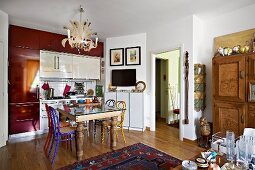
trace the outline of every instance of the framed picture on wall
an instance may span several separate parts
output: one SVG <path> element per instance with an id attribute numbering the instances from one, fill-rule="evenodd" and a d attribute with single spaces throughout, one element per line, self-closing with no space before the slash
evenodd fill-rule
<path id="1" fill-rule="evenodd" d="M 141 63 L 141 47 L 139 46 L 135 47 L 131 47 L 125 48 L 125 55 L 126 53 L 125 61 L 126 65 L 140 65 Z"/>
<path id="2" fill-rule="evenodd" d="M 124 65 L 124 48 L 118 48 L 114 49 L 110 49 L 110 66 L 120 66 Z"/>

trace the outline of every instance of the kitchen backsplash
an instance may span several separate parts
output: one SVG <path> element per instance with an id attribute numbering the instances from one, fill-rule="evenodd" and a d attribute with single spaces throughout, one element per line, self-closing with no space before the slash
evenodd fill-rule
<path id="1" fill-rule="evenodd" d="M 54 90 L 54 96 L 63 96 L 63 93 L 66 85 L 72 86 L 71 87 L 70 91 L 75 91 L 75 83 L 74 81 L 70 82 L 61 82 L 55 81 L 57 82 L 51 81 L 50 82 L 44 81 L 40 81 L 40 86 L 39 84 L 40 90 L 40 97 L 41 99 L 45 99 L 46 97 L 47 91 L 42 89 L 42 87 L 44 83 L 48 83 L 49 84 L 49 88 L 53 88 Z M 88 89 L 92 89 L 94 91 L 94 95 L 95 95 L 96 81 L 77 81 L 77 83 L 83 83 L 84 85 L 84 94 L 85 92 L 86 94 Z"/>

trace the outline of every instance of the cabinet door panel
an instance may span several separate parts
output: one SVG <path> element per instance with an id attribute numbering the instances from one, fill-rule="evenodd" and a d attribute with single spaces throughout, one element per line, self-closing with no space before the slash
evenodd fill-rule
<path id="1" fill-rule="evenodd" d="M 247 127 L 251 128 L 255 128 L 255 104 L 249 104 L 248 110 L 249 108 L 248 112 L 248 116 Z"/>
<path id="2" fill-rule="evenodd" d="M 124 101 L 126 103 L 126 107 L 124 119 L 124 125 L 125 127 L 129 127 L 130 125 L 130 106 L 129 93 L 121 92 L 122 93 L 117 93 L 117 101 Z"/>
<path id="3" fill-rule="evenodd" d="M 255 80 L 255 55 L 252 55 L 248 56 L 248 76 L 249 80 Z"/>
<path id="4" fill-rule="evenodd" d="M 144 127 L 144 106 L 143 108 L 144 98 L 143 93 L 130 93 L 130 127 L 143 129 Z"/>
<path id="5" fill-rule="evenodd" d="M 60 72 L 68 73 L 72 73 L 72 67 L 73 69 L 72 62 L 73 62 L 72 59 L 72 55 L 64 54 L 60 54 L 59 56 L 58 54 L 57 63 L 57 68 L 59 71 Z"/>
<path id="6" fill-rule="evenodd" d="M 11 104 L 9 108 L 10 110 L 10 116 L 9 121 L 10 119 L 9 126 L 9 132 L 10 134 L 14 134 L 28 132 L 39 130 L 39 103 L 26 103 L 22 104 Z"/>
<path id="7" fill-rule="evenodd" d="M 245 101 L 246 96 L 245 95 L 245 80 L 246 76 L 245 69 L 245 57 L 233 56 L 229 57 L 217 57 L 213 59 L 213 95 L 216 100 L 240 101 Z"/>
<path id="8" fill-rule="evenodd" d="M 236 135 L 240 135 L 243 134 L 243 130 L 245 126 L 246 118 L 245 109 L 246 111 L 245 104 L 239 103 L 222 102 L 216 101 L 214 105 L 214 123 L 213 125 L 214 129 L 214 133 L 221 131 L 221 132 L 225 132 L 228 130 L 233 131 Z"/>
<path id="9" fill-rule="evenodd" d="M 10 34 L 10 44 L 12 47 L 21 48 L 30 49 L 39 50 L 39 31 L 37 30 L 27 28 L 11 25 L 10 28 L 9 32 Z"/>
<path id="10" fill-rule="evenodd" d="M 100 59 L 98 58 L 93 57 L 89 57 L 73 56 L 73 78 L 84 79 L 100 79 Z"/>
<path id="11" fill-rule="evenodd" d="M 58 47 L 57 40 L 58 34 L 50 33 L 51 32 L 40 31 L 39 35 L 40 41 L 40 49 L 43 50 L 58 51 Z"/>
<path id="12" fill-rule="evenodd" d="M 55 53 L 45 52 L 41 52 L 40 55 L 40 71 L 43 72 L 53 72 L 57 71 L 57 59 L 58 55 Z"/>

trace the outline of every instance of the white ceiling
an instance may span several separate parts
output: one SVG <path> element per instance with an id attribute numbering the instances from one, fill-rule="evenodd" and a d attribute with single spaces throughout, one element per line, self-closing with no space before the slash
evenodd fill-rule
<path id="1" fill-rule="evenodd" d="M 11 24 L 13 24 L 60 33 L 64 33 L 63 26 L 69 24 L 69 20 L 79 20 L 79 14 L 78 9 L 81 4 L 85 9 L 85 14 L 83 18 L 88 18 L 92 23 L 93 31 L 98 32 L 99 37 L 102 38 L 118 36 L 144 32 L 147 30 L 161 24 L 192 14 L 196 14 L 203 19 L 241 8 L 255 3 L 255 0 L 176 0 L 0 0 L 0 9 L 9 14 Z"/>

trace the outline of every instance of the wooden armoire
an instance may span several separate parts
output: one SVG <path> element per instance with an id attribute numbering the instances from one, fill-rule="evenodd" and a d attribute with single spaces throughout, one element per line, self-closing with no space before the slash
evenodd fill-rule
<path id="1" fill-rule="evenodd" d="M 225 133 L 227 129 L 228 130 L 234 131 L 236 135 L 242 135 L 244 127 L 251 127 L 255 128 L 255 67 L 255 53 L 251 53 L 247 54 L 241 54 L 229 56 L 215 56 L 212 60 L 212 68 L 213 90 L 213 132 L 215 133 L 220 131 Z"/>

